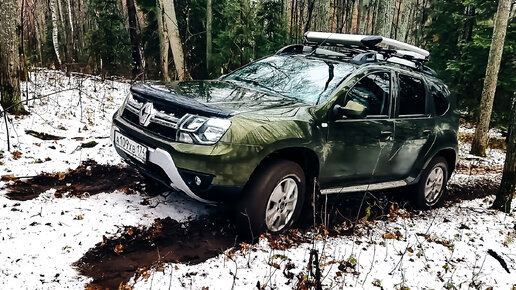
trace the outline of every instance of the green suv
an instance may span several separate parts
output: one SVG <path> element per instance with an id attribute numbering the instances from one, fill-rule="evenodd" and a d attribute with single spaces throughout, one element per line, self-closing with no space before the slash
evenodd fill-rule
<path id="1" fill-rule="evenodd" d="M 144 175 L 158 181 L 199 201 L 208 203 L 229 202 L 237 207 L 241 216 L 237 220 L 250 227 L 253 233 L 267 231 L 274 233 L 285 231 L 299 218 L 305 200 L 315 194 L 325 195 L 408 186 L 413 193 L 414 203 L 418 208 L 430 208 L 438 203 L 456 163 L 458 119 L 454 100 L 446 86 L 424 63 L 428 58 L 428 51 L 384 37 L 307 32 L 304 44 L 287 46 L 273 55 L 260 59 L 216 80 L 138 84 L 131 87 L 131 93 L 114 116 L 111 137 L 117 152 Z"/>

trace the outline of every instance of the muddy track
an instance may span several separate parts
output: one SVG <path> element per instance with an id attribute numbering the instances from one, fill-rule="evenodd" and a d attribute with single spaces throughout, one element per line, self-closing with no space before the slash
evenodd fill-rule
<path id="1" fill-rule="evenodd" d="M 230 221 L 219 217 L 209 217 L 182 223 L 169 218 L 161 219 L 156 219 L 154 223 L 150 228 L 144 229 L 128 227 L 116 238 L 104 240 L 88 251 L 75 265 L 81 274 L 94 278 L 88 287 L 92 289 L 117 289 L 121 283 L 125 284 L 136 274 L 146 277 L 146 269 L 153 267 L 158 267 L 164 263 L 178 263 L 197 264 L 205 261 L 220 254 L 238 243 L 237 235 Z"/>
<path id="2" fill-rule="evenodd" d="M 115 190 L 119 190 L 128 193 L 133 193 L 142 190 L 141 177 L 133 168 L 109 165 L 101 165 L 91 160 L 86 160 L 77 169 L 66 172 L 50 173 L 43 173 L 29 179 L 20 179 L 13 176 L 4 176 L 3 179 L 14 181 L 6 185 L 8 192 L 6 196 L 11 199 L 24 201 L 36 198 L 42 193 L 50 189 L 56 189 L 55 196 L 59 198 L 66 193 L 75 196 L 85 196 L 97 194 L 103 192 L 111 192 Z"/>

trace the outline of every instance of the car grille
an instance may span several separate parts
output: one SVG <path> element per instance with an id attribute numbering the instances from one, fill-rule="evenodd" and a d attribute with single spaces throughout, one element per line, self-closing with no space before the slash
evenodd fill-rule
<path id="1" fill-rule="evenodd" d="M 133 94 L 128 100 L 122 114 L 122 118 L 136 126 L 149 131 L 160 136 L 173 141 L 176 141 L 176 133 L 181 119 L 186 113 L 183 111 L 170 105 L 166 105 L 154 102 L 136 94 Z M 140 109 L 148 102 L 152 102 L 154 109 L 153 115 L 150 120 L 150 123 L 146 126 L 142 126 L 139 121 L 139 115 Z"/>

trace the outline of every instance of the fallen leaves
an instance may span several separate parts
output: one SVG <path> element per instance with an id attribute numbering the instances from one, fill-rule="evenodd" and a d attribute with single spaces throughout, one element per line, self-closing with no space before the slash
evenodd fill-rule
<path id="1" fill-rule="evenodd" d="M 19 180 L 20 179 L 16 178 L 13 174 L 8 174 L 10 175 L 5 175 L 1 176 L 0 181 L 4 181 L 5 182 L 9 181 L 13 181 L 15 182 Z"/>
<path id="2" fill-rule="evenodd" d="M 15 151 L 11 153 L 13 157 L 14 160 L 19 160 L 17 159 L 21 158 L 21 154 L 22 156 L 21 152 L 17 151 Z"/>
<path id="3" fill-rule="evenodd" d="M 88 141 L 90 142 L 81 143 L 81 148 L 91 148 L 95 147 L 98 143 L 95 141 Z"/>
<path id="4" fill-rule="evenodd" d="M 117 244 L 114 248 L 114 252 L 117 254 L 121 254 L 124 250 L 124 246 L 121 244 Z"/>
<path id="5" fill-rule="evenodd" d="M 382 236 L 385 239 L 393 239 L 400 240 L 404 237 L 403 236 L 400 231 L 396 231 L 395 233 L 389 232 L 384 233 Z"/>
<path id="6" fill-rule="evenodd" d="M 38 132 L 31 130 L 26 130 L 25 133 L 34 137 L 38 138 L 42 140 L 61 140 L 66 138 L 64 137 L 58 136 L 50 134 Z"/>
<path id="7" fill-rule="evenodd" d="M 295 229 L 292 229 L 287 232 L 279 236 L 273 236 L 269 234 L 262 235 L 262 238 L 267 238 L 269 242 L 269 246 L 273 249 L 280 250 L 285 250 L 292 247 L 297 246 L 301 243 L 306 241 L 307 239 L 301 235 L 301 233 Z M 313 238 L 318 239 L 318 238 L 323 239 L 317 235 Z"/>

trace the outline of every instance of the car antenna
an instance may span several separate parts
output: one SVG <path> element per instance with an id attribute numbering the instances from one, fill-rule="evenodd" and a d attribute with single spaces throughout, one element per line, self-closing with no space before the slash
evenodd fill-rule
<path id="1" fill-rule="evenodd" d="M 322 42 L 316 42 L 315 46 L 312 47 L 312 52 L 307 56 L 312 56 L 314 53 L 315 55 L 315 53 L 317 49 L 320 45 L 325 43 L 334 33 L 330 33 Z M 306 33 L 305 36 L 305 43 L 309 44 L 308 43 L 308 41 L 306 37 Z"/>

